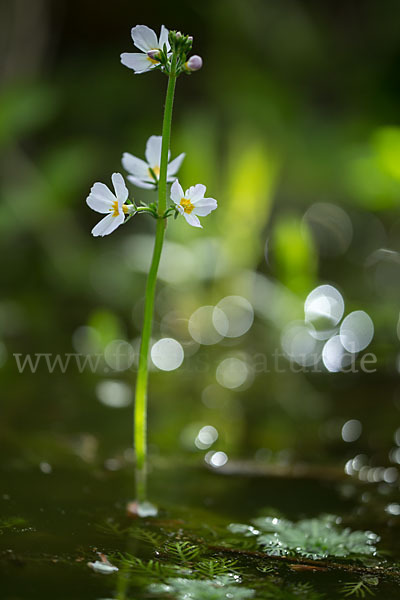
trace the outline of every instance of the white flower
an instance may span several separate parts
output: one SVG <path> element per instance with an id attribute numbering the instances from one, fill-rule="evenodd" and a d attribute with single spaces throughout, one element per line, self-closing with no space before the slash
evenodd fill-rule
<path id="1" fill-rule="evenodd" d="M 131 34 L 134 44 L 142 52 L 138 53 L 130 53 L 126 52 L 121 54 L 121 63 L 134 70 L 137 75 L 154 69 L 160 62 L 155 58 L 160 50 L 162 50 L 165 43 L 168 53 L 170 50 L 170 45 L 168 41 L 168 30 L 162 25 L 159 39 L 157 39 L 156 33 L 148 27 L 143 25 L 137 25 L 131 29 Z"/>
<path id="2" fill-rule="evenodd" d="M 162 136 L 152 136 L 147 140 L 145 155 L 147 163 L 129 153 L 124 153 L 122 159 L 122 165 L 130 174 L 127 179 L 132 183 L 141 188 L 148 189 L 153 189 L 158 182 L 160 171 Z M 185 156 L 184 152 L 168 164 L 167 173 L 167 182 L 173 182 L 180 167 Z M 168 152 L 168 161 L 170 158 L 170 152 Z"/>
<path id="3" fill-rule="evenodd" d="M 86 200 L 89 207 L 99 213 L 107 214 L 92 230 L 93 236 L 104 236 L 111 233 L 124 222 L 125 216 L 134 210 L 133 205 L 128 207 L 125 203 L 128 198 L 129 193 L 122 176 L 119 172 L 112 175 L 112 181 L 115 191 L 115 195 L 104 183 L 96 182 L 92 187 L 90 193 Z"/>
<path id="4" fill-rule="evenodd" d="M 212 198 L 205 198 L 206 187 L 202 184 L 198 184 L 189 188 L 184 192 L 177 179 L 171 187 L 171 198 L 175 204 L 177 209 L 184 217 L 189 224 L 195 227 L 202 227 L 198 218 L 198 216 L 207 216 L 211 212 L 217 208 L 217 201 Z"/>

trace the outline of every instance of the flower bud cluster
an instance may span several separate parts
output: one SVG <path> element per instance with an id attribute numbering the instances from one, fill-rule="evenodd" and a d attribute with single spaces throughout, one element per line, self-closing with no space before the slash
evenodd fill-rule
<path id="1" fill-rule="evenodd" d="M 192 48 L 193 40 L 192 36 L 183 34 L 179 31 L 169 31 L 169 41 L 172 53 L 176 55 L 176 73 L 177 75 L 183 72 L 189 73 L 198 70 L 202 67 L 202 58 L 196 55 L 189 58 L 187 57 Z"/>

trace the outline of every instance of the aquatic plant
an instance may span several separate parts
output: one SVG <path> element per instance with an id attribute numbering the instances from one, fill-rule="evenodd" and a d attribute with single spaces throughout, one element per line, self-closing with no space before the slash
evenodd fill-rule
<path id="1" fill-rule="evenodd" d="M 171 542 L 165 546 L 165 551 L 172 557 L 179 561 L 184 563 L 188 563 L 192 561 L 199 556 L 201 550 L 199 546 L 193 545 L 186 541 L 184 542 Z"/>
<path id="2" fill-rule="evenodd" d="M 156 533 L 147 529 L 137 528 L 133 528 L 128 530 L 129 532 L 129 536 L 136 539 L 143 541 L 155 547 L 159 547 L 163 541 L 163 537 Z"/>
<path id="3" fill-rule="evenodd" d="M 370 531 L 352 531 L 348 528 L 339 529 L 340 520 L 331 515 L 324 515 L 318 518 L 301 520 L 295 523 L 285 519 L 270 517 L 263 517 L 252 520 L 254 525 L 230 524 L 228 528 L 232 533 L 239 533 L 245 536 L 255 536 L 259 545 L 270 555 L 285 555 L 296 554 L 313 559 L 322 559 L 330 556 L 341 557 L 346 557 L 350 555 L 363 555 L 372 556 L 376 554 L 376 543 L 380 540 L 379 536 Z"/>
<path id="4" fill-rule="evenodd" d="M 157 276 L 168 218 L 182 216 L 190 226 L 202 228 L 199 217 L 205 217 L 218 207 L 216 200 L 205 196 L 206 188 L 203 184 L 193 185 L 184 191 L 176 177 L 178 171 L 185 156 L 183 153 L 170 162 L 170 144 L 173 104 L 177 78 L 184 73 L 189 74 L 202 68 L 202 59 L 198 55 L 188 56 L 192 48 L 193 38 L 176 31 L 169 31 L 162 25 L 159 38 L 151 28 L 139 24 L 131 30 L 133 42 L 139 52 L 121 54 L 121 62 L 137 74 L 158 70 L 167 76 L 168 80 L 161 137 L 152 135 L 146 143 L 145 161 L 129 153 L 123 153 L 122 164 L 129 174 L 127 180 L 138 188 L 158 190 L 158 201 L 150 204 L 137 203 L 129 193 L 122 175 L 118 172 L 112 175 L 113 192 L 101 181 L 94 184 L 87 199 L 88 207 L 106 216 L 91 230 L 94 236 L 107 236 L 136 215 L 147 214 L 157 221 L 153 254 L 146 287 L 144 314 L 136 386 L 134 416 L 134 444 L 136 460 L 136 497 L 138 501 L 138 514 L 141 515 L 141 506 L 146 498 L 147 426 L 148 362 Z M 168 184 L 172 185 L 168 194 Z"/>
<path id="5" fill-rule="evenodd" d="M 220 558 L 216 559 L 211 559 L 203 560 L 199 562 L 194 565 L 194 570 L 198 575 L 208 577 L 206 578 L 211 578 L 227 574 L 238 573 L 238 561 L 233 559 Z"/>
<path id="6" fill-rule="evenodd" d="M 120 563 L 121 567 L 132 573 L 139 574 L 148 578 L 154 578 L 158 579 L 167 577 L 175 574 L 177 570 L 177 566 L 159 562 L 161 561 L 151 559 L 147 561 L 145 561 L 129 553 L 115 555 Z"/>

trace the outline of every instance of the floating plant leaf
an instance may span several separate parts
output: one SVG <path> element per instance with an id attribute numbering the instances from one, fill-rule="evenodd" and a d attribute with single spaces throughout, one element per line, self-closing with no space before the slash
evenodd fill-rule
<path id="1" fill-rule="evenodd" d="M 256 518 L 253 522 L 256 528 L 240 524 L 232 524 L 228 527 L 231 532 L 241 533 L 246 536 L 256 536 L 258 544 L 262 546 L 269 555 L 283 555 L 298 554 L 305 557 L 315 559 L 327 558 L 328 556 L 345 557 L 352 555 L 373 555 L 377 552 L 375 544 L 379 541 L 379 536 L 370 531 L 352 531 L 348 528 L 342 529 L 338 528 L 338 519 L 331 515 L 326 515 L 319 518 L 305 519 L 295 523 L 285 519 L 269 517 Z"/>
<path id="2" fill-rule="evenodd" d="M 186 579 L 182 578 L 168 579 L 166 584 L 154 584 L 149 586 L 149 591 L 155 594 L 165 594 L 170 595 L 179 600 L 225 600 L 228 598 L 231 600 L 245 600 L 254 596 L 254 591 L 235 583 L 235 579 L 228 576 L 223 576 L 212 579 L 204 580 Z"/>

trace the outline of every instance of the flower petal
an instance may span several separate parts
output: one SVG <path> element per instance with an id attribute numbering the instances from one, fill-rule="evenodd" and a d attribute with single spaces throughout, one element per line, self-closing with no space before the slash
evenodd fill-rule
<path id="1" fill-rule="evenodd" d="M 199 216 L 206 216 L 210 214 L 211 212 L 217 208 L 217 202 L 215 199 L 211 198 L 203 198 L 199 200 L 198 200 L 196 204 L 193 213 Z"/>
<path id="2" fill-rule="evenodd" d="M 135 46 L 141 51 L 146 53 L 152 49 L 158 48 L 158 42 L 157 37 L 154 31 L 148 27 L 144 25 L 138 25 L 133 27 L 131 31 L 131 35 Z"/>
<path id="3" fill-rule="evenodd" d="M 179 205 L 181 201 L 182 198 L 184 197 L 183 190 L 177 179 L 176 179 L 172 185 L 171 187 L 170 196 L 174 203 Z"/>
<path id="4" fill-rule="evenodd" d="M 205 186 L 201 184 L 196 184 L 198 185 L 192 186 L 186 191 L 186 197 L 190 199 L 194 205 L 196 202 L 203 198 L 206 191 L 206 186 Z"/>
<path id="5" fill-rule="evenodd" d="M 150 176 L 148 164 L 144 161 L 136 157 L 129 153 L 125 152 L 122 158 L 122 164 L 125 170 L 129 172 L 133 176 L 146 181 L 150 181 Z"/>
<path id="6" fill-rule="evenodd" d="M 131 183 L 142 189 L 150 189 L 154 190 L 155 188 L 155 183 L 151 183 L 146 181 L 144 181 L 139 178 L 129 175 L 127 178 Z"/>
<path id="7" fill-rule="evenodd" d="M 129 68 L 134 70 L 136 74 L 140 74 L 151 70 L 156 66 L 149 59 L 146 54 L 138 53 L 130 53 L 126 52 L 121 54 L 121 63 Z"/>
<path id="8" fill-rule="evenodd" d="M 147 140 L 146 147 L 145 156 L 148 163 L 152 168 L 156 167 L 160 167 L 161 157 L 162 136 L 157 136 L 153 135 Z"/>
<path id="9" fill-rule="evenodd" d="M 112 181 L 117 199 L 118 199 L 118 204 L 121 205 L 128 199 L 129 193 L 124 180 L 123 176 L 119 173 L 112 173 Z"/>
<path id="10" fill-rule="evenodd" d="M 102 199 L 107 200 L 112 203 L 116 199 L 114 195 L 108 187 L 108 186 L 103 183 L 99 182 L 97 182 L 92 186 L 91 190 L 91 194 L 93 194 Z"/>
<path id="11" fill-rule="evenodd" d="M 109 212 L 112 205 L 107 200 L 101 199 L 97 197 L 92 194 L 88 194 L 90 195 L 86 198 L 86 202 L 89 207 L 93 210 L 99 213 L 105 214 Z"/>
<path id="12" fill-rule="evenodd" d="M 109 212 L 112 205 L 116 198 L 105 184 L 98 182 L 92 186 L 91 191 L 89 195 L 86 200 L 86 202 L 91 209 L 95 211 L 103 214 Z"/>
<path id="13" fill-rule="evenodd" d="M 168 53 L 170 49 L 170 45 L 168 39 L 169 32 L 167 28 L 163 25 L 161 27 L 161 31 L 159 41 L 159 49 L 163 49 L 164 44 L 166 44 Z"/>
<path id="14" fill-rule="evenodd" d="M 119 226 L 124 222 L 124 215 L 119 215 L 115 217 L 111 214 L 109 214 L 100 221 L 92 230 L 92 235 L 96 237 L 99 236 L 103 236 L 107 235 L 111 233 Z"/>
<path id="15" fill-rule="evenodd" d="M 190 214 L 186 213 L 183 214 L 183 215 L 188 224 L 194 227 L 202 228 L 202 226 L 198 218 L 195 214 L 191 213 Z"/>
<path id="16" fill-rule="evenodd" d="M 182 153 L 177 157 L 169 163 L 167 170 L 167 179 L 171 178 L 176 175 L 185 157 L 185 153 Z"/>

